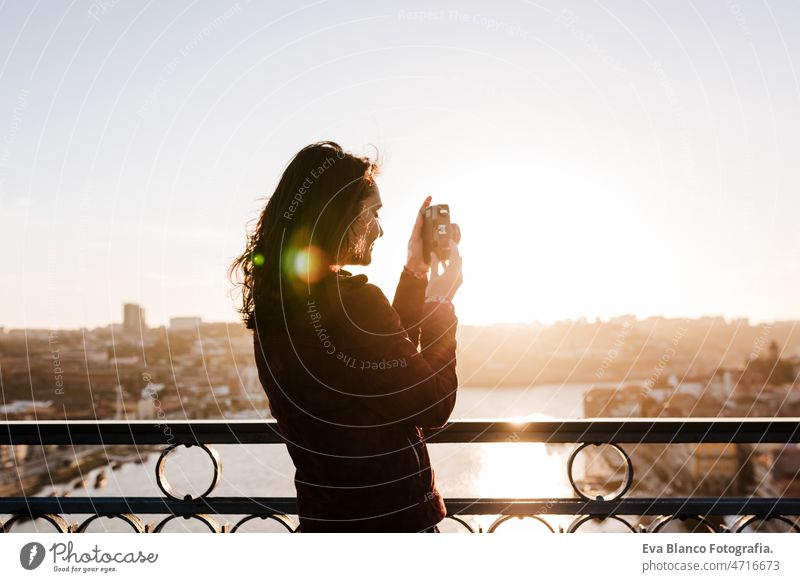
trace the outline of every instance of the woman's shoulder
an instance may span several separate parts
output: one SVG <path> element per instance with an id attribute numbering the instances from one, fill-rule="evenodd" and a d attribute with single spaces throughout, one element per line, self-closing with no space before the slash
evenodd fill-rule
<path id="1" fill-rule="evenodd" d="M 363 274 L 352 274 L 347 271 L 341 270 L 340 272 L 328 277 L 323 281 L 326 295 L 333 298 L 339 297 L 343 300 L 376 301 L 386 300 L 385 296 L 379 287 L 369 282 L 367 275 Z"/>
<path id="2" fill-rule="evenodd" d="M 343 297 L 351 302 L 356 302 L 366 308 L 371 307 L 390 306 L 389 302 L 382 290 L 377 285 L 370 283 L 367 276 L 362 274 L 339 277 L 338 286 Z"/>
<path id="3" fill-rule="evenodd" d="M 337 276 L 334 288 L 329 288 L 329 300 L 336 302 L 346 321 L 362 330 L 378 333 L 400 329 L 400 319 L 382 290 L 376 285 L 369 282 L 367 276 L 362 274 L 353 275 L 348 274 Z"/>

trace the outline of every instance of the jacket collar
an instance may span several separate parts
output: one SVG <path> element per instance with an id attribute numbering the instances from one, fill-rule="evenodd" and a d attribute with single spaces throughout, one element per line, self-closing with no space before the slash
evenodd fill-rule
<path id="1" fill-rule="evenodd" d="M 367 275 L 363 274 L 354 275 L 350 272 L 344 269 L 340 269 L 336 272 L 332 272 L 334 276 L 334 280 L 340 283 L 346 282 L 348 283 L 360 285 L 367 283 L 368 279 Z"/>

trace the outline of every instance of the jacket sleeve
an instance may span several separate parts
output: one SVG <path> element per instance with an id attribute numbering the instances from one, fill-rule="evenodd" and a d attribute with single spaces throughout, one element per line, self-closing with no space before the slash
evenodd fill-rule
<path id="1" fill-rule="evenodd" d="M 358 397 L 387 422 L 398 422 L 426 428 L 439 428 L 446 424 L 455 404 L 457 388 L 456 361 L 456 338 L 457 318 L 452 305 L 448 303 L 420 303 L 421 352 L 406 334 L 399 314 L 390 304 L 380 289 L 373 285 L 367 284 L 353 290 L 346 300 L 350 305 L 349 316 L 355 331 L 355 339 L 365 357 L 353 359 L 352 366 L 346 366 L 348 392 Z"/>
<path id="2" fill-rule="evenodd" d="M 400 277 L 393 300 L 392 306 L 399 316 L 403 328 L 414 345 L 418 347 L 420 339 L 420 327 L 425 296 L 428 280 L 427 276 L 419 279 L 402 271 Z"/>

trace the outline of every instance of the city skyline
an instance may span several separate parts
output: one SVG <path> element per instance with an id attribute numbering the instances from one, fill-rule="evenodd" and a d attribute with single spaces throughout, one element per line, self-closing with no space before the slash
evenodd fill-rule
<path id="1" fill-rule="evenodd" d="M 139 332 L 139 321 L 143 330 L 157 330 L 163 328 L 180 331 L 194 330 L 199 325 L 245 325 L 240 319 L 224 320 L 209 320 L 199 315 L 184 313 L 169 316 L 166 322 L 150 322 L 146 316 L 147 308 L 132 302 L 125 302 L 121 307 L 119 318 L 101 325 L 90 327 L 83 326 L 78 328 L 38 327 L 26 328 L 0 324 L 0 332 L 8 333 L 13 330 L 50 331 L 72 331 L 84 329 L 91 330 L 113 328 L 131 335 Z M 486 324 L 463 324 L 469 327 L 486 328 L 501 326 L 551 326 L 569 323 L 585 325 L 599 323 L 603 324 L 630 321 L 643 322 L 656 320 L 697 322 L 709 320 L 722 321 L 727 325 L 766 326 L 777 324 L 800 324 L 800 318 L 796 319 L 755 320 L 748 317 L 726 317 L 720 314 L 708 314 L 696 316 L 678 316 L 650 315 L 642 316 L 632 313 L 611 314 L 607 318 L 579 316 L 572 318 L 564 318 L 549 322 L 536 320 L 528 321 L 499 321 Z M 128 315 L 137 309 L 142 315 Z"/>

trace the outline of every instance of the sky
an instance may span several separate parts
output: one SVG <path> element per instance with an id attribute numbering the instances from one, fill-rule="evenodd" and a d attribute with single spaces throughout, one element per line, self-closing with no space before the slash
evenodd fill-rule
<path id="1" fill-rule="evenodd" d="M 529 2 L 136 2 L 125 0 L 34 2 L 0 2 L 0 328 L 91 328 L 121 321 L 123 302 L 141 303 L 150 325 L 166 324 L 170 317 L 198 315 L 208 321 L 236 321 L 236 297 L 226 271 L 292 154 L 312 141 L 333 140 L 356 154 L 380 154 L 383 236 L 375 246 L 372 265 L 360 269 L 392 299 L 415 213 L 426 195 L 450 205 L 453 220 L 461 225 L 464 283 L 454 300 L 461 323 L 523 322 L 633 315 L 750 317 L 752 322 L 799 318 L 800 199 L 800 5 L 794 2 L 679 1 Z"/>

